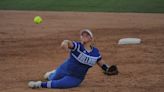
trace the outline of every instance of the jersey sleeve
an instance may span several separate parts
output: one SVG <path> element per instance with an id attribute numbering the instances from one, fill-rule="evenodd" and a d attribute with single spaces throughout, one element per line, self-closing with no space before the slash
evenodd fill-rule
<path id="1" fill-rule="evenodd" d="M 97 60 L 98 63 L 102 58 L 101 55 Z"/>
<path id="2" fill-rule="evenodd" d="M 70 50 L 73 51 L 77 50 L 79 44 L 77 43 L 79 42 L 72 41 L 73 44 L 73 48 Z"/>
<path id="3" fill-rule="evenodd" d="M 102 57 L 98 49 L 97 48 L 98 57 L 97 62 L 99 62 L 102 58 Z"/>

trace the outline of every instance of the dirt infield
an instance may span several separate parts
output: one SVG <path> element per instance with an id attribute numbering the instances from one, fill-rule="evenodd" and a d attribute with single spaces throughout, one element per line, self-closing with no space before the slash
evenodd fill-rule
<path id="1" fill-rule="evenodd" d="M 0 78 L 1 78 L 0 85 L 0 92 L 101 92 L 164 92 L 164 25 L 164 14 L 147 14 L 139 13 L 141 14 L 133 13 L 134 14 L 126 13 L 99 13 L 57 12 L 51 12 L 9 11 L 0 11 Z M 53 69 L 62 63 L 67 56 L 66 52 L 60 48 L 60 44 L 62 40 L 66 39 L 75 40 L 79 40 L 79 30 L 84 28 L 88 28 L 92 30 L 94 34 L 96 41 L 96 45 L 100 50 L 105 61 L 109 64 L 117 64 L 120 71 L 120 74 L 117 76 L 111 76 L 111 77 L 103 75 L 101 70 L 96 65 L 91 69 L 89 71 L 86 78 L 80 86 L 80 87 L 68 89 L 37 89 L 35 90 L 28 88 L 27 84 L 29 80 L 41 80 L 45 72 Z M 124 37 L 138 37 L 142 39 L 142 44 L 138 45 L 117 45 L 118 40 Z M 37 25 L 33 23 L 33 16 L 39 15 L 43 17 L 44 21 L 41 25 Z"/>

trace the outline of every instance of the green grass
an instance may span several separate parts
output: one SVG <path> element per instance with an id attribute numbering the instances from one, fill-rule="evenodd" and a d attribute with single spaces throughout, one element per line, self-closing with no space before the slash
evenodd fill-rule
<path id="1" fill-rule="evenodd" d="M 0 0 L 0 10 L 39 10 L 56 11 L 88 11 L 97 12 L 95 11 L 104 12 L 141 12 L 158 13 L 164 13 L 164 0 Z"/>

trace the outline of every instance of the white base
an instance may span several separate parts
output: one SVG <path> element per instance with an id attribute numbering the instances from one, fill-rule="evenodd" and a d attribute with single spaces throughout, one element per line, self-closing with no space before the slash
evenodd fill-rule
<path id="1" fill-rule="evenodd" d="M 137 38 L 122 38 L 124 39 L 120 39 L 118 43 L 119 44 L 140 44 L 141 43 L 141 39 Z"/>

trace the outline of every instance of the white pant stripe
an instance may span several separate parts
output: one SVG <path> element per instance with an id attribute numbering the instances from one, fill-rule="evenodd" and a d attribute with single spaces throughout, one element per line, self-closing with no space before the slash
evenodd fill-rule
<path id="1" fill-rule="evenodd" d="M 51 85 L 52 81 L 48 81 L 47 84 L 47 88 L 51 88 Z"/>

